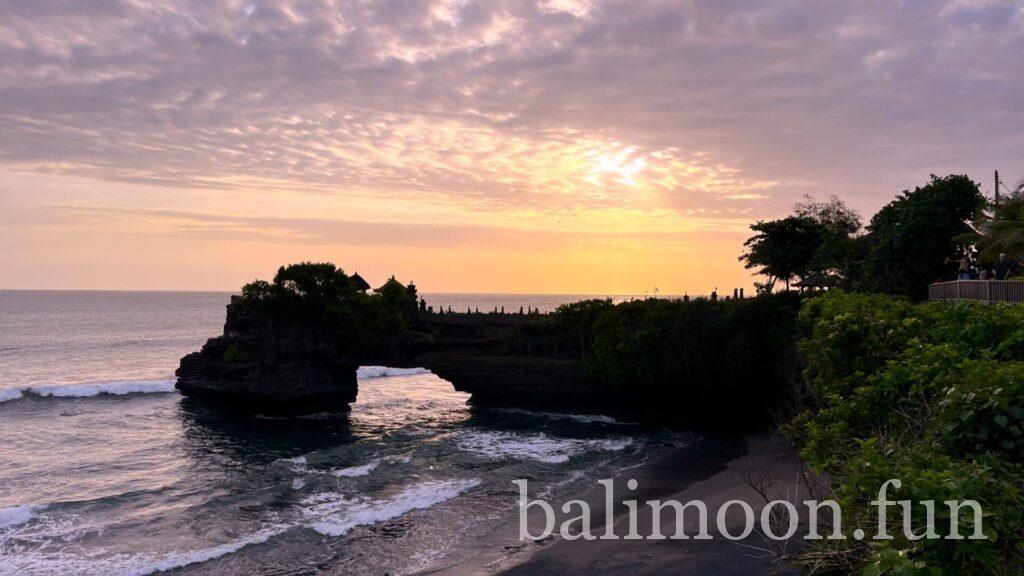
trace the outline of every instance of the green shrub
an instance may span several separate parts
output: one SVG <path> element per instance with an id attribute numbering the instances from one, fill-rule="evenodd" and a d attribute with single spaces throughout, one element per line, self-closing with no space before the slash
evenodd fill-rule
<path id="1" fill-rule="evenodd" d="M 272 282 L 257 280 L 244 286 L 240 297 L 232 301 L 228 332 L 272 331 L 277 335 L 295 332 L 305 336 L 317 336 L 323 342 L 331 342 L 339 354 L 356 355 L 381 356 L 398 349 L 405 337 L 416 303 L 405 287 L 392 277 L 379 292 L 368 294 L 358 291 L 343 270 L 329 263 L 304 262 L 279 268 Z"/>
<path id="2" fill-rule="evenodd" d="M 908 539 L 901 536 L 886 542 L 843 541 L 842 555 L 811 545 L 803 558 L 838 573 L 850 573 L 852 565 L 863 574 L 1024 574 L 1024 524 L 1021 517 L 1024 483 L 1024 345 L 1024 307 L 937 303 L 913 304 L 898 298 L 837 292 L 805 302 L 799 318 L 803 337 L 800 347 L 811 406 L 784 428 L 805 459 L 818 470 L 829 474 L 844 512 L 844 533 L 860 527 L 872 535 L 877 520 L 871 502 L 886 479 L 900 478 L 904 486 L 889 499 L 938 502 L 937 525 L 944 525 L 941 503 L 946 500 L 978 500 L 986 513 L 983 523 L 987 540 Z M 910 526 L 922 528 L 924 507 L 913 508 Z M 890 508 L 897 530 L 901 534 L 898 508 Z M 968 530 L 973 519 L 964 517 L 960 529 Z"/>
<path id="3" fill-rule="evenodd" d="M 624 402 L 632 399 L 646 410 L 664 413 L 670 421 L 688 424 L 710 424 L 733 428 L 762 425 L 793 396 L 792 385 L 798 381 L 796 353 L 796 318 L 802 298 L 790 292 L 729 301 L 648 299 L 616 304 L 599 299 L 560 307 L 551 318 L 553 329 L 561 335 L 562 348 L 580 356 L 583 370 L 591 379 L 624 393 Z"/>
<path id="4" fill-rule="evenodd" d="M 1024 462 L 1024 362 L 973 361 L 966 364 L 958 378 L 945 378 L 945 397 L 940 403 L 941 409 L 936 420 L 936 432 L 941 435 L 944 444 L 966 456 L 972 456 L 991 452 L 1012 461 Z"/>

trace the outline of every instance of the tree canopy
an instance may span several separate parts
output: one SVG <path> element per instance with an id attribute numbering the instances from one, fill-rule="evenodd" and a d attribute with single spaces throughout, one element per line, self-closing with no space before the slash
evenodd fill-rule
<path id="1" fill-rule="evenodd" d="M 1024 261 L 1024 198 L 1016 194 L 1010 198 L 993 207 L 990 215 L 986 214 L 975 225 L 979 233 L 977 243 L 980 259 L 984 261 L 994 261 L 1000 253 L 1005 253 L 1011 258 L 1018 261 Z"/>
<path id="2" fill-rule="evenodd" d="M 952 175 L 940 177 L 932 175 L 930 183 L 911 191 L 905 191 L 875 214 L 868 227 L 868 245 L 857 287 L 866 291 L 903 295 L 922 300 L 927 294 L 927 285 L 942 278 L 944 269 L 963 252 L 966 243 L 956 240 L 975 231 L 969 223 L 980 215 L 986 202 L 977 184 L 964 175 Z"/>
<path id="3" fill-rule="evenodd" d="M 770 292 L 776 281 L 783 281 L 788 289 L 790 281 L 794 278 L 806 275 L 813 259 L 816 247 L 821 243 L 824 230 L 816 221 L 809 217 L 791 216 L 783 219 L 770 221 L 761 221 L 749 226 L 756 234 L 744 243 L 748 251 L 740 257 L 747 269 L 756 268 L 758 273 L 768 278 L 762 286 L 764 291 Z"/>
<path id="4" fill-rule="evenodd" d="M 845 286 L 858 290 L 903 295 L 918 299 L 926 297 L 928 284 L 942 277 L 944 268 L 979 238 L 970 223 L 982 215 L 985 202 L 977 184 L 963 175 L 933 176 L 927 185 L 901 194 L 872 217 L 865 233 L 861 234 L 861 217 L 835 196 L 824 202 L 808 201 L 795 205 L 793 215 L 779 220 L 757 222 L 750 227 L 756 234 L 744 243 L 748 251 L 739 258 L 749 268 L 754 268 L 768 279 L 758 287 L 769 292 L 779 279 L 788 287 L 790 279 L 814 273 L 837 278 Z M 1024 252 L 1024 204 L 1008 202 L 988 229 L 988 245 L 1009 252 Z"/>
<path id="5" fill-rule="evenodd" d="M 244 286 L 240 299 L 232 304 L 239 312 L 236 316 L 272 320 L 277 328 L 288 326 L 308 331 L 321 331 L 330 335 L 341 350 L 360 351 L 368 354 L 379 353 L 393 348 L 404 337 L 406 328 L 415 310 L 415 301 L 403 285 L 392 277 L 379 293 L 366 294 L 358 290 L 345 272 L 331 263 L 303 262 L 281 267 L 271 282 L 257 280 Z"/>
<path id="6" fill-rule="evenodd" d="M 757 268 L 759 273 L 767 277 L 766 282 L 758 285 L 761 290 L 770 292 L 778 280 L 784 282 L 787 288 L 794 277 L 803 278 L 815 273 L 824 275 L 841 277 L 853 251 L 852 237 L 861 227 L 860 216 L 833 195 L 826 202 L 817 202 L 808 196 L 805 202 L 794 205 L 794 214 L 783 219 L 757 222 L 749 227 L 756 233 L 743 244 L 748 250 L 740 258 L 748 269 Z"/>

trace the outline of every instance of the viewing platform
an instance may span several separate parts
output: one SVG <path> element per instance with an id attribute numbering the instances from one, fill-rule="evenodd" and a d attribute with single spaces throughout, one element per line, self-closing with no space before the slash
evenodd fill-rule
<path id="1" fill-rule="evenodd" d="M 928 299 L 935 301 L 969 301 L 1019 303 L 1024 302 L 1024 281 L 1012 280 L 958 280 L 931 284 L 928 288 Z"/>

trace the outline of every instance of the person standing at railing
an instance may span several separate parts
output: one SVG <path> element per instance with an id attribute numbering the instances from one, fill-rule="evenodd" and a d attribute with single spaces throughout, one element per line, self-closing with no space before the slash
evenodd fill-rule
<path id="1" fill-rule="evenodd" d="M 957 280 L 968 280 L 972 279 L 972 269 L 967 259 L 962 257 L 957 273 Z"/>
<path id="2" fill-rule="evenodd" d="M 1007 257 L 1005 253 L 1000 253 L 995 268 L 995 280 L 1006 280 L 1010 277 L 1013 270 L 1013 264 Z"/>

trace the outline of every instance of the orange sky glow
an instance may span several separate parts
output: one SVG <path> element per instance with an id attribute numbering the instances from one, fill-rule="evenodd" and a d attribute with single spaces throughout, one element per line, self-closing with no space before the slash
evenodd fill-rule
<path id="1" fill-rule="evenodd" d="M 899 192 L 926 182 L 929 174 L 967 173 L 987 187 L 994 167 L 1014 177 L 1024 145 L 1023 89 L 1024 9 L 1012 2 L 954 0 L 932 3 L 898 3 L 886 11 L 857 3 L 829 7 L 817 2 L 637 2 L 588 0 L 212 1 L 171 0 L 159 6 L 130 0 L 114 0 L 60 12 L 21 2 L 0 13 L 0 288 L 232 290 L 255 278 L 269 278 L 282 263 L 327 259 L 378 284 L 392 274 L 429 292 L 497 292 L 579 294 L 703 294 L 753 288 L 754 277 L 737 261 L 751 222 L 784 215 L 802 197 L 838 195 L 867 217 Z"/>

